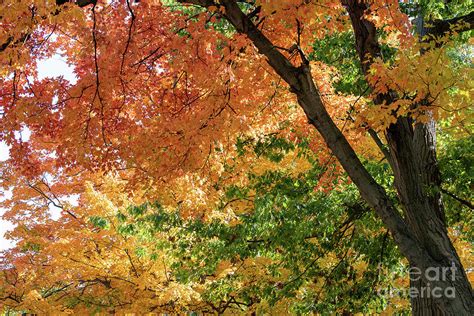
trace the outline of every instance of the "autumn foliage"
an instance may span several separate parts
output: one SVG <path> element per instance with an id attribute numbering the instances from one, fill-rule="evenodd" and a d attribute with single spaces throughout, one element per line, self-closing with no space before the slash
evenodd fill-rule
<path id="1" fill-rule="evenodd" d="M 67 1 L 5 0 L 0 2 L 0 139 L 9 146 L 9 159 L 0 163 L 0 184 L 5 194 L 1 202 L 5 218 L 16 226 L 7 236 L 16 246 L 2 252 L 0 282 L 0 306 L 4 312 L 24 312 L 40 314 L 145 313 L 309 314 L 391 313 L 409 310 L 408 297 L 387 298 L 377 293 L 387 288 L 407 288 L 406 267 L 413 263 L 393 236 L 394 231 L 374 209 L 334 149 L 308 113 L 302 93 L 272 58 L 284 58 L 286 69 L 297 69 L 313 80 L 324 108 L 370 174 L 384 189 L 395 210 L 403 210 L 406 202 L 397 181 L 399 176 L 390 155 L 390 130 L 402 118 L 421 125 L 439 124 L 440 135 L 438 144 L 443 186 L 431 188 L 438 194 L 445 190 L 446 228 L 465 268 L 472 268 L 472 205 L 469 201 L 472 187 L 472 60 L 471 18 L 454 22 L 444 33 L 429 33 L 429 23 L 447 15 L 442 9 L 427 6 L 420 10 L 403 1 L 368 1 L 360 19 L 377 31 L 379 49 L 362 51 L 349 1 L 266 1 L 131 1 Z M 75 82 L 61 77 L 44 77 L 37 71 L 40 62 L 59 55 L 74 69 Z M 229 7 L 238 2 L 240 11 L 247 19 L 240 30 Z M 259 35 L 244 25 L 251 22 L 271 44 L 272 50 L 258 44 Z M 417 18 L 425 19 L 428 31 L 424 38 L 417 29 Z M 451 9 L 462 13 L 464 1 Z M 53 219 L 51 211 L 61 212 Z"/>

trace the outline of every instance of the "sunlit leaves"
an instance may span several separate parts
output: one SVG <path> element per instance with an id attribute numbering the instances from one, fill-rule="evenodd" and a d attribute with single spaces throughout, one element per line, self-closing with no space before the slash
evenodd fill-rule
<path id="1" fill-rule="evenodd" d="M 374 295 L 376 289 L 407 283 L 397 277 L 404 267 L 385 229 L 369 211 L 318 134 L 311 128 L 291 91 L 249 41 L 220 16 L 224 9 L 218 2 L 206 9 L 173 1 L 100 1 L 81 8 L 71 2 L 58 7 L 54 1 L 2 1 L 0 44 L 0 140 L 11 146 L 7 162 L 1 162 L 1 188 L 13 192 L 0 203 L 7 209 L 3 217 L 18 226 L 8 235 L 18 245 L 3 254 L 1 284 L 2 307 L 43 314 L 112 312 L 119 313 L 251 312 L 266 313 L 375 313 L 398 304 Z M 364 16 L 377 26 L 382 48 L 365 78 L 362 74 L 348 18 L 340 1 L 240 1 L 241 8 L 295 68 L 301 66 L 306 53 L 321 98 L 330 115 L 390 197 L 394 197 L 393 177 L 380 153 L 364 134 L 369 127 L 381 132 L 402 115 L 422 123 L 434 118 L 466 134 L 472 100 L 472 51 L 452 34 L 420 42 L 414 35 L 411 19 L 419 13 L 415 6 L 400 5 L 399 1 L 372 1 Z M 449 139 L 443 144 L 445 189 L 454 189 L 461 198 L 469 199 L 469 139 L 456 142 Z M 75 72 L 74 83 L 60 78 L 40 78 L 37 68 L 43 58 L 60 55 Z M 459 200 L 448 202 L 448 220 L 454 224 L 458 247 L 467 248 L 468 223 L 457 219 Z M 427 16 L 450 16 L 467 5 L 463 0 L 443 6 L 433 1 L 418 1 Z M 395 94 L 394 103 L 376 102 L 377 95 Z"/>

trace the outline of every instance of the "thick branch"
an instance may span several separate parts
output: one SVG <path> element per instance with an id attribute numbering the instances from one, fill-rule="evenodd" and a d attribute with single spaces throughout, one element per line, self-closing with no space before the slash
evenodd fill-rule
<path id="1" fill-rule="evenodd" d="M 2 44 L 0 46 L 0 52 L 2 52 L 7 49 L 10 45 L 17 45 L 23 43 L 27 40 L 30 35 L 29 33 L 23 35 L 18 39 L 16 40 L 15 41 L 13 36 L 8 37 L 6 41 Z"/>
<path id="2" fill-rule="evenodd" d="M 457 295 L 454 299 L 446 297 L 432 298 L 412 298 L 415 312 L 417 303 L 431 306 L 436 310 L 442 310 L 449 314 L 467 314 L 468 310 L 473 310 L 473 303 L 472 290 L 459 258 L 448 236 L 444 218 L 444 208 L 439 194 L 429 194 L 425 188 L 439 185 L 439 170 L 436 159 L 436 132 L 433 120 L 426 124 L 414 122 L 411 117 L 398 117 L 396 122 L 390 125 L 386 132 L 387 141 L 390 147 L 390 162 L 395 178 L 395 183 L 401 203 L 404 207 L 407 222 L 411 236 L 416 236 L 416 244 L 424 251 L 427 261 L 436 262 L 441 266 L 452 265 L 456 267 L 456 278 L 451 282 L 439 283 L 440 288 L 455 287 Z M 358 0 L 341 0 L 349 13 L 356 40 L 356 46 L 362 66 L 363 73 L 367 75 L 375 56 L 380 57 L 380 45 L 376 37 L 377 31 L 374 23 L 365 17 L 366 10 L 370 7 L 366 1 Z M 384 94 L 379 94 L 373 99 L 376 104 L 384 103 L 389 104 L 396 100 L 397 94 L 394 90 Z M 423 270 L 427 263 L 423 257 L 414 260 L 407 255 L 399 241 L 395 239 L 403 254 L 409 259 L 410 264 Z M 430 283 L 429 280 L 422 280 L 416 286 L 423 286 Z"/>
<path id="3" fill-rule="evenodd" d="M 63 5 L 63 4 L 71 2 L 74 3 L 80 7 L 84 7 L 91 4 L 96 4 L 97 0 L 78 0 L 74 1 L 66 0 L 56 0 L 56 3 L 59 7 L 59 5 Z"/>
<path id="4" fill-rule="evenodd" d="M 238 32 L 247 35 L 257 48 L 259 52 L 267 57 L 268 62 L 277 73 L 289 84 L 292 89 L 298 90 L 298 81 L 295 75 L 297 68 L 292 65 L 290 61 L 282 54 L 278 50 L 257 28 L 250 19 L 249 17 L 242 12 L 235 1 L 221 1 L 221 2 L 225 9 L 224 17 L 235 27 Z M 178 0 L 178 2 L 193 4 L 205 7 L 216 6 L 220 7 L 222 4 L 218 4 L 211 0 Z"/>
<path id="5" fill-rule="evenodd" d="M 420 247 L 413 235 L 409 232 L 406 224 L 391 202 L 383 188 L 379 185 L 375 181 L 362 164 L 351 146 L 331 118 L 326 110 L 310 73 L 309 64 L 296 68 L 279 52 L 269 40 L 240 9 L 235 1 L 229 0 L 224 0 L 217 4 L 207 0 L 180 0 L 180 2 L 204 6 L 219 6 L 223 5 L 225 10 L 223 15 L 236 29 L 240 33 L 247 35 L 260 52 L 266 56 L 268 62 L 272 67 L 290 86 L 297 97 L 300 105 L 305 112 L 310 123 L 315 126 L 323 137 L 326 143 L 358 188 L 362 196 L 377 213 L 391 232 L 402 252 L 412 262 L 418 263 L 420 267 L 437 266 L 436 262 L 432 261 L 428 253 Z"/>
<path id="6" fill-rule="evenodd" d="M 468 14 L 450 19 L 446 20 L 437 20 L 429 22 L 426 28 L 426 35 L 430 37 L 430 38 L 442 36 L 446 34 L 454 31 L 458 32 L 463 32 L 468 31 L 474 29 L 474 10 Z"/>

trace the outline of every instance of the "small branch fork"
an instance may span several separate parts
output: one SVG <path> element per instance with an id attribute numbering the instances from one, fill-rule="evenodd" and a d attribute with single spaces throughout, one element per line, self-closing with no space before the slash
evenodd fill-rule
<path id="1" fill-rule="evenodd" d="M 79 218 L 75 214 L 68 210 L 66 210 L 64 206 L 56 195 L 52 191 L 50 185 L 44 179 L 40 179 L 39 183 L 32 183 L 28 181 L 26 185 L 38 193 L 41 197 L 45 199 L 48 205 L 51 204 L 55 207 L 63 210 L 64 211 L 73 218 L 77 220 Z M 45 186 L 48 190 L 49 194 L 51 194 L 51 196 L 50 196 L 42 189 L 41 188 L 39 184 L 41 184 Z"/>

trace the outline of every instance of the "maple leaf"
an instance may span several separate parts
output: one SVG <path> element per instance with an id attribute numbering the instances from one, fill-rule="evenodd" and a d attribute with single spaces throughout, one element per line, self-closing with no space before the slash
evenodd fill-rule
<path id="1" fill-rule="evenodd" d="M 3 217 L 17 226 L 9 235 L 18 245 L 6 252 L 2 270 L 5 285 L 1 286 L 2 308 L 46 314 L 89 312 L 91 307 L 119 313 L 212 311 L 223 314 L 229 307 L 246 311 L 280 311 L 284 304 L 291 304 L 297 312 L 352 313 L 350 304 L 343 303 L 361 279 L 364 299 L 372 311 L 380 309 L 380 301 L 364 292 L 376 287 L 379 274 L 373 263 L 379 260 L 404 265 L 393 250 L 396 245 L 410 266 L 426 271 L 453 263 L 460 275 L 452 282 L 437 279 L 433 286 L 444 290 L 454 285 L 456 298 L 417 298 L 419 304 L 442 314 L 465 314 L 474 309 L 468 276 L 462 272 L 470 260 L 456 250 L 467 245 L 452 238 L 460 227 L 449 233 L 442 193 L 470 208 L 473 204 L 444 188 L 437 160 L 436 123 L 445 124 L 463 136 L 470 133 L 472 87 L 468 32 L 472 29 L 472 12 L 452 17 L 450 11 L 461 13 L 460 8 L 419 10 L 398 1 L 236 1 L 232 0 L 130 1 L 9 1 L 2 1 L 0 44 L 0 140 L 9 146 L 9 159 L 0 165 L 2 188 L 13 194 L 0 202 L 6 211 Z M 38 64 L 59 54 L 74 71 L 75 81 L 40 76 Z M 392 252 L 388 259 L 377 258 L 373 249 L 364 248 L 363 238 L 370 238 L 384 253 L 389 241 Z M 57 219 L 49 216 L 52 209 L 62 214 Z M 429 280 L 425 277 L 417 286 L 422 289 Z M 386 278 L 387 285 L 403 281 Z"/>

